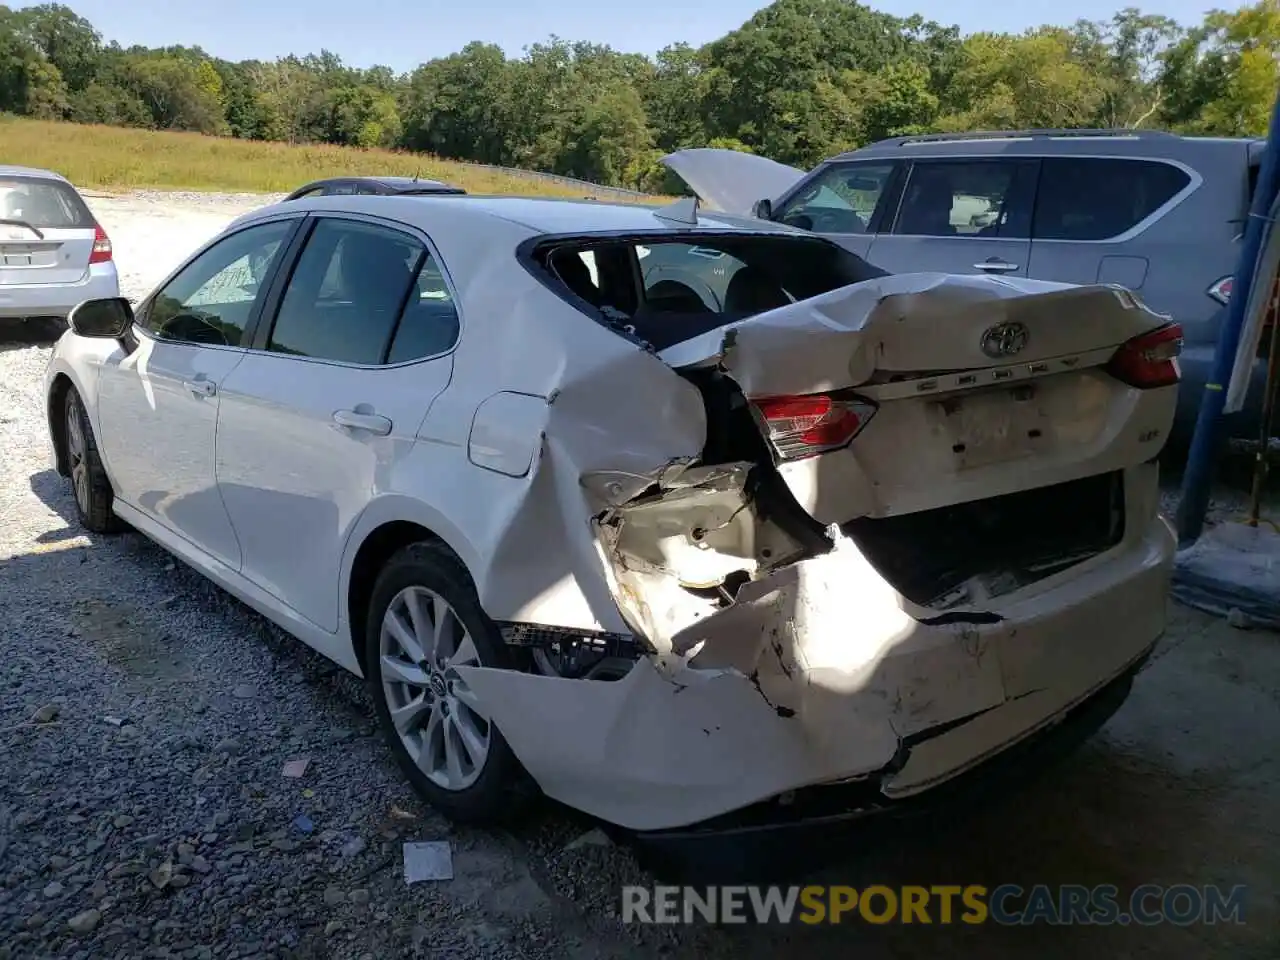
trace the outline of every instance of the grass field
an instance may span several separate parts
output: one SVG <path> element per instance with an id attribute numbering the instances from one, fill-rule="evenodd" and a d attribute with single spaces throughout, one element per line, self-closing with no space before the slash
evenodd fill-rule
<path id="1" fill-rule="evenodd" d="M 15 164 L 55 170 L 80 187 L 119 191 L 134 188 L 186 189 L 231 192 L 287 192 L 310 180 L 339 175 L 406 175 L 446 181 L 478 194 L 584 197 L 584 188 L 513 174 L 505 174 L 420 154 L 319 145 L 298 146 L 179 133 L 50 122 L 0 115 L 0 164 Z"/>

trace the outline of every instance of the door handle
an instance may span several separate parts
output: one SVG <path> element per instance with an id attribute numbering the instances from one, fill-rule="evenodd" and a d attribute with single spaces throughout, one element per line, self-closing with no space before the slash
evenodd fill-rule
<path id="1" fill-rule="evenodd" d="M 379 436 L 387 436 L 392 430 L 392 421 L 388 418 L 379 415 L 351 410 L 342 409 L 334 412 L 332 416 L 333 422 L 341 427 L 369 432 Z"/>
<path id="2" fill-rule="evenodd" d="M 216 384 L 212 381 L 205 379 L 200 379 L 192 381 L 184 381 L 183 386 L 190 392 L 199 396 L 214 396 L 216 393 Z"/>
<path id="3" fill-rule="evenodd" d="M 1009 272 L 1019 270 L 1019 265 L 999 260 L 993 258 L 986 261 L 974 264 L 974 268 L 981 271 L 990 272 Z"/>

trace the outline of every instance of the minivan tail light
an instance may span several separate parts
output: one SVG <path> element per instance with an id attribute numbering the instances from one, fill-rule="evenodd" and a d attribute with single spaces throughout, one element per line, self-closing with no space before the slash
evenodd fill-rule
<path id="1" fill-rule="evenodd" d="M 754 399 L 754 404 L 767 429 L 767 436 L 778 458 L 789 461 L 806 458 L 845 446 L 859 433 L 876 411 L 876 407 L 867 401 L 852 399 L 839 399 L 826 394 L 779 396 Z"/>
<path id="2" fill-rule="evenodd" d="M 1119 347 L 1108 363 L 1107 370 L 1112 376 L 1126 384 L 1142 389 L 1147 389 L 1173 385 L 1179 383 L 1180 375 L 1177 359 L 1181 352 L 1183 340 L 1183 332 L 1180 323 L 1170 323 L 1131 339 Z"/>
<path id="3" fill-rule="evenodd" d="M 112 243 L 100 224 L 95 224 L 95 233 L 91 255 L 89 260 L 89 264 L 101 263 L 111 261 L 113 257 Z"/>
<path id="4" fill-rule="evenodd" d="M 1227 305 L 1230 300 L 1233 283 L 1233 276 L 1227 276 L 1220 279 L 1208 288 L 1207 294 L 1218 302 L 1223 305 Z"/>

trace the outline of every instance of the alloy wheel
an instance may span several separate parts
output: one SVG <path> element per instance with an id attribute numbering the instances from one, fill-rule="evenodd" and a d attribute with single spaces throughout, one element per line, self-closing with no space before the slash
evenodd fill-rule
<path id="1" fill-rule="evenodd" d="M 424 775 L 444 790 L 460 791 L 472 786 L 482 773 L 490 751 L 491 725 L 479 710 L 476 698 L 456 673 L 456 666 L 481 666 L 474 641 L 449 602 L 424 586 L 409 586 L 395 595 L 383 615 L 379 645 L 379 671 L 382 691 L 393 724 L 407 752 Z"/>
<path id="2" fill-rule="evenodd" d="M 88 465 L 86 458 L 87 446 L 78 401 L 73 398 L 65 407 L 66 445 L 69 471 L 72 480 L 75 499 L 81 510 L 86 513 L 91 510 L 90 481 Z"/>

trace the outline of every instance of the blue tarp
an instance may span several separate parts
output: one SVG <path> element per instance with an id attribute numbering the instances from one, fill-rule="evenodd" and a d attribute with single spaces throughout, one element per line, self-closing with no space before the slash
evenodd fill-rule
<path id="1" fill-rule="evenodd" d="M 1243 614 L 1249 625 L 1280 630 L 1280 533 L 1264 522 L 1256 528 L 1237 523 L 1225 523 L 1211 528 L 1190 546 L 1178 551 L 1173 577 L 1172 596 L 1181 603 L 1216 615 L 1225 616 L 1236 610 Z"/>

